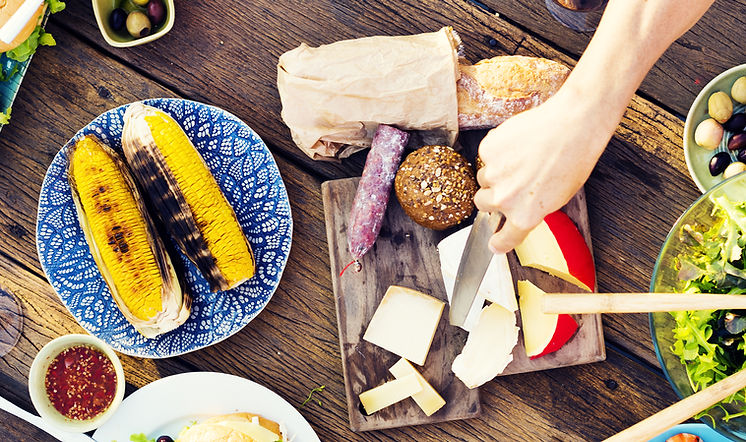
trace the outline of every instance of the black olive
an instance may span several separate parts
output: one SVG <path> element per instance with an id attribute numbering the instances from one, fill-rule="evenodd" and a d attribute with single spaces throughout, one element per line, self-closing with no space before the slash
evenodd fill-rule
<path id="1" fill-rule="evenodd" d="M 164 435 L 162 436 L 160 436 L 157 440 L 157 442 L 174 442 L 174 441 L 170 436 Z"/>
<path id="2" fill-rule="evenodd" d="M 742 113 L 738 113 L 733 115 L 730 119 L 723 124 L 724 129 L 731 132 L 739 132 L 743 131 L 746 127 L 746 114 Z"/>
<path id="3" fill-rule="evenodd" d="M 111 13 L 109 17 L 109 23 L 111 28 L 115 31 L 119 32 L 124 30 L 126 22 L 127 17 L 127 13 L 121 8 L 115 8 Z"/>
<path id="4" fill-rule="evenodd" d="M 147 14 L 151 21 L 153 26 L 157 26 L 161 24 L 165 21 L 166 15 L 166 9 L 164 5 L 162 0 L 150 0 L 146 7 Z"/>
<path id="5" fill-rule="evenodd" d="M 731 156 L 726 152 L 719 152 L 714 155 L 710 160 L 709 169 L 712 176 L 720 175 L 731 162 Z"/>
<path id="6" fill-rule="evenodd" d="M 731 335 L 740 335 L 746 331 L 746 317 L 732 314 L 733 313 L 729 313 L 725 315 L 724 324 L 725 328 Z"/>
<path id="7" fill-rule="evenodd" d="M 746 133 L 741 132 L 736 134 L 732 136 L 728 142 L 728 150 L 736 150 L 746 148 Z"/>

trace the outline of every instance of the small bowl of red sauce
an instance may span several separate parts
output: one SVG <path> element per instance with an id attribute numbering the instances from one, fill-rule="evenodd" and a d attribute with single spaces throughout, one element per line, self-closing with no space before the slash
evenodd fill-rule
<path id="1" fill-rule="evenodd" d="M 123 399 L 125 384 L 123 369 L 120 360 L 112 349 L 102 341 L 90 335 L 73 334 L 56 338 L 43 347 L 37 355 L 32 364 L 29 375 L 29 390 L 32 401 L 39 415 L 52 424 L 64 430 L 78 432 L 87 432 L 100 426 L 112 415 Z"/>

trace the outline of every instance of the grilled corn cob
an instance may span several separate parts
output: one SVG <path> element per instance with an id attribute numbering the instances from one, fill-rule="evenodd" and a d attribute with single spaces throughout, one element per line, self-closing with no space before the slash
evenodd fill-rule
<path id="1" fill-rule="evenodd" d="M 184 293 L 171 261 L 146 211 L 141 197 L 124 163 L 117 153 L 93 136 L 86 136 L 77 141 L 68 152 L 68 178 L 80 224 L 94 259 L 116 303 L 128 321 L 145 337 L 150 338 L 174 329 L 186 321 L 190 314 L 191 298 Z"/>
<path id="2" fill-rule="evenodd" d="M 158 214 L 184 253 L 193 261 L 210 285 L 211 291 L 224 290 L 233 288 L 252 277 L 255 271 L 255 263 L 252 250 L 232 208 L 223 194 L 203 159 L 179 124 L 170 116 L 161 110 L 139 103 L 133 103 L 125 113 L 122 140 L 125 156 L 132 169 L 134 175 L 152 202 L 153 206 L 159 208 Z"/>

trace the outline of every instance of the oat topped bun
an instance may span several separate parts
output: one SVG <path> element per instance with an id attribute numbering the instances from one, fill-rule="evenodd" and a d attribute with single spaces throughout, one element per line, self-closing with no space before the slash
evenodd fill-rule
<path id="1" fill-rule="evenodd" d="M 471 215 L 475 207 L 473 201 L 477 188 L 477 184 L 472 167 L 463 156 L 446 146 L 426 146 L 408 155 L 398 170 L 395 180 L 395 191 L 398 199 L 405 212 L 415 222 L 425 227 L 437 230 L 442 230 L 456 225 Z"/>
<path id="2" fill-rule="evenodd" d="M 175 442 L 201 442 L 205 441 L 218 442 L 247 442 L 284 441 L 285 439 L 278 423 L 250 413 L 235 413 L 214 417 L 188 427 L 181 431 Z"/>

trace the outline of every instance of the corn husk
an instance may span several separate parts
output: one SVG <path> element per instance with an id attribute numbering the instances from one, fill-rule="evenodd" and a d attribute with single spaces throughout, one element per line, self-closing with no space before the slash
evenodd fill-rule
<path id="1" fill-rule="evenodd" d="M 235 287 L 252 277 L 255 270 L 255 263 L 251 245 L 242 230 L 235 213 L 223 194 L 205 162 L 176 121 L 163 111 L 140 103 L 134 103 L 126 110 L 122 140 L 123 150 L 135 178 L 143 189 L 169 233 L 184 253 L 197 267 L 208 282 L 212 291 L 225 290 Z"/>
<path id="2" fill-rule="evenodd" d="M 163 242 L 157 234 L 155 224 L 146 210 L 144 202 L 125 164 L 118 154 L 95 137 L 87 136 L 77 142 L 68 149 L 68 178 L 79 221 L 92 254 L 115 302 L 127 320 L 146 338 L 152 338 L 177 328 L 189 318 L 192 299 L 185 291 Z M 102 162 L 99 152 L 85 144 L 92 141 L 97 144 L 113 163 Z M 134 202 L 121 196 L 130 194 Z M 80 158 L 75 162 L 76 155 L 88 155 Z"/>

